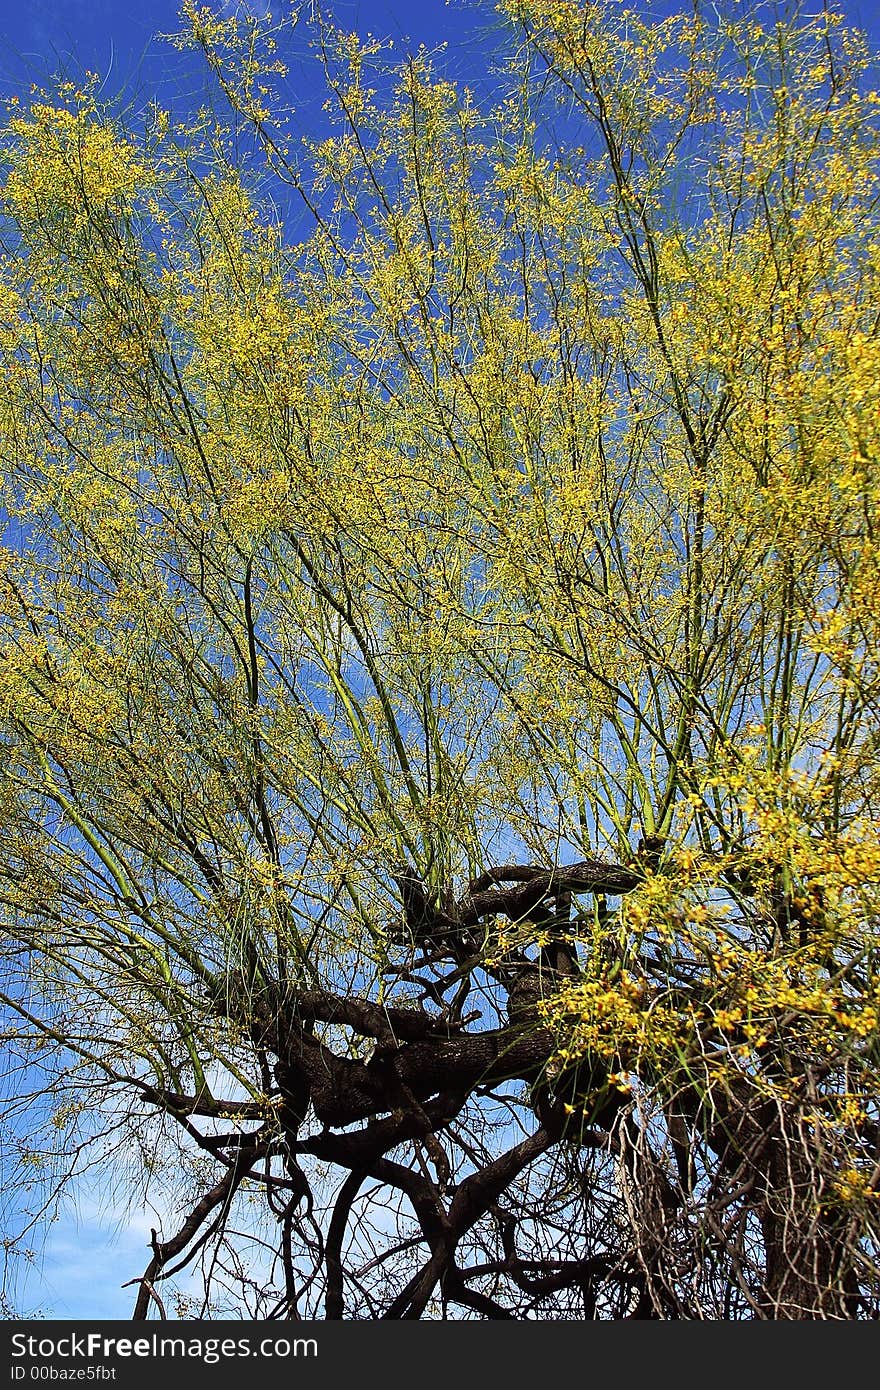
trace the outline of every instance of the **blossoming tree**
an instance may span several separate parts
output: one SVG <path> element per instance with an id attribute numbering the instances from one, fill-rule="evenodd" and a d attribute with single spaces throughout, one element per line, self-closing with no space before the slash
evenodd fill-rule
<path id="1" fill-rule="evenodd" d="M 49 1220 L 67 1185 L 93 1168 L 117 1174 L 164 1213 L 132 1282 L 133 1316 L 850 1319 L 880 1315 L 878 698 L 880 336 L 877 121 L 862 40 L 835 15 L 729 18 L 701 6 L 652 24 L 601 0 L 506 0 L 506 73 L 493 101 L 445 81 L 423 52 L 395 66 L 383 45 L 315 26 L 328 97 L 326 138 L 298 144 L 285 107 L 284 33 L 187 5 L 183 44 L 202 51 L 218 101 L 184 126 L 155 107 L 136 131 L 72 87 L 9 108 L 3 136 L 0 433 L 3 467 L 0 869 L 7 1080 L 3 1130 L 8 1188 L 20 1184 L 24 1228 Z"/>

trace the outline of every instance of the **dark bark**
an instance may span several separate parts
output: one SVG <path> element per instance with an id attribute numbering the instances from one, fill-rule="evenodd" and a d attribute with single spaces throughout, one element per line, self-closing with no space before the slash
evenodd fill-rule
<path id="1" fill-rule="evenodd" d="M 608 1078 L 609 1064 L 596 1056 L 548 1078 L 558 1039 L 543 1023 L 539 1002 L 581 971 L 572 894 L 592 892 L 607 916 L 606 896 L 630 892 L 654 869 L 663 845 L 645 842 L 632 867 L 592 859 L 562 868 L 508 864 L 485 870 L 457 901 L 448 893 L 430 895 L 413 871 L 399 865 L 394 874 L 404 914 L 398 941 L 408 950 L 397 979 L 422 988 L 410 1004 L 385 1003 L 249 972 L 221 977 L 212 993 L 212 1005 L 249 1035 L 261 1058 L 268 1089 L 275 1087 L 273 1121 L 252 1134 L 239 1129 L 200 1134 L 191 1118 L 227 1116 L 240 1125 L 266 1116 L 260 1102 L 222 1103 L 205 1093 L 191 1096 L 144 1086 L 143 1095 L 177 1121 L 226 1170 L 167 1243 L 153 1239 L 153 1257 L 141 1282 L 134 1317 L 144 1319 L 176 1257 L 186 1265 L 211 1235 L 244 1177 L 255 1177 L 259 1160 L 269 1203 L 285 1224 L 286 1310 L 296 1309 L 298 1294 L 290 1246 L 292 1225 L 313 1216 L 312 1194 L 299 1161 L 307 1156 L 348 1173 L 335 1198 L 325 1244 L 315 1256 L 325 1269 L 325 1316 L 342 1319 L 354 1275 L 346 1267 L 346 1241 L 355 1201 L 367 1178 L 398 1192 L 412 1209 L 419 1235 L 403 1245 L 427 1250 L 426 1257 L 377 1315 L 392 1319 L 420 1319 L 434 1296 L 491 1320 L 519 1316 L 564 1291 L 580 1295 L 586 1316 L 614 1307 L 617 1318 L 673 1320 L 691 1315 L 681 1297 L 675 1233 L 687 1220 L 699 1177 L 693 1154 L 700 1148 L 703 1181 L 714 1162 L 704 1228 L 707 1251 L 718 1250 L 749 1316 L 772 1319 L 857 1317 L 860 1307 L 858 1283 L 846 1261 L 846 1220 L 815 1203 L 816 1186 L 804 1143 L 792 1142 L 791 1118 L 769 1103 L 754 1105 L 755 1088 L 744 1079 L 706 1094 L 678 1086 L 664 1107 L 669 1163 L 652 1149 L 643 1125 L 625 1111 L 627 1103 Z M 602 1147 L 616 1155 L 623 1186 L 631 1193 L 630 1244 L 608 1252 L 595 1246 L 582 1258 L 521 1260 L 516 1247 L 517 1220 L 501 1208 L 523 1170 L 561 1142 L 576 1151 Z M 538 1128 L 492 1161 L 486 1155 L 455 1185 L 443 1140 L 473 1096 L 511 1080 L 525 1083 Z M 480 925 L 486 918 L 532 923 L 543 944 L 493 962 Z M 462 1244 L 489 1215 L 497 1221 L 504 1257 L 468 1266 L 458 1258 Z M 476 972 L 493 983 L 495 1026 L 476 1029 L 465 1010 Z M 736 1251 L 732 1235 L 749 1219 L 749 1260 Z M 753 1253 L 756 1227 L 762 1236 L 763 1268 L 757 1275 Z M 493 1271 L 505 1279 L 506 1301 L 489 1281 Z M 415 1167 L 391 1157 L 407 1144 Z M 644 1072 L 643 1083 L 663 1089 L 663 1078 Z M 301 1135 L 310 1114 L 323 1129 Z M 273 1158 L 283 1159 L 284 1173 L 268 1168 Z"/>

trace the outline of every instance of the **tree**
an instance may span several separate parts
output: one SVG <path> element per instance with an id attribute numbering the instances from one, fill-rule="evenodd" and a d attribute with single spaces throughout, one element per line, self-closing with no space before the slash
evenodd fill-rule
<path id="1" fill-rule="evenodd" d="M 133 1314 L 208 1317 L 857 1319 L 880 1315 L 878 671 L 878 129 L 864 41 L 831 12 L 719 17 L 713 6 L 653 22 L 601 2 L 506 0 L 507 83 L 494 105 L 438 76 L 424 52 L 394 67 L 381 45 L 314 24 L 332 127 L 301 148 L 284 113 L 283 35 L 188 5 L 182 44 L 201 49 L 224 108 L 177 126 L 159 109 L 126 132 L 86 88 L 11 106 L 4 134 L 1 427 L 4 470 L 0 900 L 4 924 L 7 1180 L 31 1191 L 31 1223 L 49 1220 L 69 1181 L 96 1164 L 172 1204 L 133 1283 Z"/>

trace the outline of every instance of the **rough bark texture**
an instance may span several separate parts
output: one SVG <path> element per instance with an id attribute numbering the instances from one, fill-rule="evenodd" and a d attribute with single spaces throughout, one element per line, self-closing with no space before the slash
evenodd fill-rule
<path id="1" fill-rule="evenodd" d="M 281 1226 L 288 1291 L 275 1316 L 297 1317 L 297 1274 L 291 1250 L 292 1232 L 313 1211 L 313 1194 L 300 1162 L 319 1161 L 347 1174 L 336 1194 L 319 1257 L 324 1269 L 326 1317 L 346 1317 L 345 1241 L 363 1185 L 378 1182 L 407 1201 L 426 1255 L 377 1316 L 422 1318 L 432 1300 L 455 1305 L 468 1316 L 509 1319 L 563 1291 L 578 1295 L 584 1316 L 594 1316 L 600 1300 L 627 1318 L 672 1319 L 693 1316 L 679 1290 L 688 1282 L 675 1249 L 697 1178 L 692 1149 L 697 1138 L 716 1162 L 717 1219 L 709 1192 L 705 1240 L 722 1248 L 748 1317 L 777 1319 L 858 1317 L 859 1291 L 842 1264 L 847 1236 L 838 1219 L 812 1201 L 816 1183 L 789 1116 L 772 1105 L 750 1105 L 751 1091 L 735 1084 L 710 1098 L 696 1090 L 680 1092 L 668 1103 L 664 1119 L 676 1169 L 661 1160 L 599 1058 L 580 1058 L 577 1068 L 547 1076 L 557 1040 L 542 1021 L 539 1001 L 583 968 L 576 941 L 572 894 L 620 895 L 642 883 L 648 862 L 643 855 L 631 867 L 591 860 L 555 869 L 511 864 L 486 869 L 457 902 L 447 893 L 440 904 L 406 865 L 393 870 L 404 916 L 391 928 L 400 959 L 396 977 L 421 987 L 411 1006 L 383 1003 L 310 985 L 268 982 L 255 969 L 217 981 L 212 1007 L 249 1037 L 275 1085 L 271 1121 L 254 1102 L 235 1108 L 236 1132 L 199 1134 L 194 1117 L 220 1118 L 216 1101 L 145 1088 L 144 1096 L 188 1128 L 225 1171 L 168 1241 L 152 1240 L 152 1258 L 140 1283 L 134 1317 L 141 1320 L 162 1303 L 156 1286 L 195 1251 L 227 1209 L 243 1179 L 261 1174 Z M 630 1205 L 627 1221 L 634 1235 L 622 1255 L 593 1244 L 581 1258 L 522 1259 L 516 1245 L 524 1225 L 509 1197 L 521 1174 L 559 1144 L 574 1152 L 602 1146 L 613 1156 Z M 525 1083 L 535 1119 L 535 1131 L 453 1181 L 446 1141 L 472 1097 L 511 1080 Z M 508 952 L 498 965 L 487 950 L 484 922 L 531 923 L 542 942 L 538 950 Z M 478 1027 L 466 1004 L 476 973 L 493 982 L 497 1004 L 491 1027 Z M 481 1263 L 460 1263 L 462 1245 L 485 1220 L 495 1223 L 498 1255 Z M 763 1279 L 748 1272 L 748 1244 L 760 1232 Z M 310 1116 L 320 1128 L 302 1133 Z"/>

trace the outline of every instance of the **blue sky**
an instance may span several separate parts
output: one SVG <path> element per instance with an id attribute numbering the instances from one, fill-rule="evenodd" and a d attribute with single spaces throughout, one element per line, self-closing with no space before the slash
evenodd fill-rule
<path id="1" fill-rule="evenodd" d="M 130 99 L 158 97 L 163 101 L 180 100 L 197 91 L 201 78 L 191 55 L 182 56 L 156 35 L 169 34 L 180 28 L 177 0 L 45 0 L 0 0 L 0 97 L 60 71 L 75 78 L 85 68 L 106 78 L 105 95 L 114 97 L 123 91 Z M 433 47 L 446 40 L 456 52 L 456 67 L 467 70 L 468 61 L 497 22 L 491 0 L 390 0 L 334 0 L 327 7 L 346 29 Z M 217 0 L 217 6 L 227 11 L 248 7 L 256 14 L 265 13 L 267 0 Z M 271 0 L 273 16 L 279 18 L 290 9 L 291 0 Z"/>
<path id="2" fill-rule="evenodd" d="M 202 79 L 194 58 L 153 37 L 179 28 L 177 0 L 0 0 L 0 96 L 26 95 L 32 83 L 45 84 L 57 73 L 77 79 L 85 68 L 104 78 L 103 96 L 111 100 L 121 96 L 138 106 L 155 97 L 165 106 L 197 105 Z M 132 1305 L 132 1290 L 118 1287 L 146 1264 L 149 1227 L 157 1218 L 135 1211 L 124 1215 L 94 1193 L 51 1230 L 44 1257 L 37 1259 L 19 1288 L 17 1306 L 21 1314 L 64 1318 L 128 1318 Z M 448 41 L 450 71 L 467 81 L 485 77 L 495 18 L 493 0 L 336 0 L 332 12 L 345 28 L 394 38 L 401 47 L 422 43 L 431 48 Z M 844 7 L 850 19 L 867 29 L 875 47 L 880 49 L 880 11 L 875 0 L 853 0 Z M 317 82 L 318 64 L 302 66 L 305 82 L 313 69 Z M 317 89 L 300 93 L 306 105 Z M 281 14 L 282 0 L 271 0 L 276 13 Z M 265 0 L 251 0 L 253 7 L 265 6 Z"/>
<path id="3" fill-rule="evenodd" d="M 192 63 L 154 36 L 171 33 L 179 27 L 177 0 L 27 0 L 0 0 L 0 97 L 62 69 L 76 73 L 86 68 L 106 78 L 108 95 L 125 91 L 129 96 L 186 93 L 197 83 Z M 480 61 L 496 23 L 493 0 L 328 0 L 327 7 L 346 28 L 391 37 L 401 43 L 406 39 L 432 47 L 446 40 L 460 74 L 485 70 Z M 867 30 L 880 49 L 880 5 L 874 0 L 845 0 L 843 7 L 851 20 Z M 255 12 L 264 11 L 268 0 L 217 0 L 227 10 L 249 4 Z M 291 0 L 269 0 L 277 16 L 289 9 Z M 670 8 L 668 0 L 655 0 L 649 8 Z"/>

